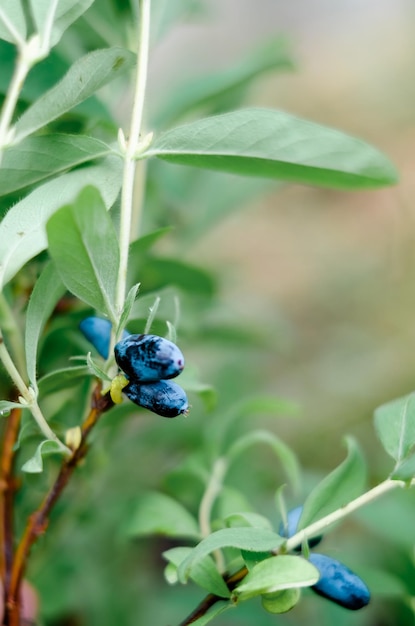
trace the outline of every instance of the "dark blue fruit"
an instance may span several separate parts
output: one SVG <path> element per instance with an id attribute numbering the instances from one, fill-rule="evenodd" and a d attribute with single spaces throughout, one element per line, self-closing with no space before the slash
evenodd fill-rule
<path id="1" fill-rule="evenodd" d="M 139 335 L 134 333 L 116 344 L 114 352 L 116 361 L 118 365 L 128 377 L 138 382 L 144 383 L 151 382 L 173 378 L 180 374 L 184 367 L 184 358 L 182 353 L 178 347 L 172 342 L 159 336 L 146 334 Z"/>
<path id="2" fill-rule="evenodd" d="M 171 418 L 188 412 L 189 405 L 185 391 L 177 384 L 168 380 L 162 380 L 149 384 L 140 384 L 135 381 L 131 381 L 123 390 L 130 400 L 142 407 L 162 416 Z"/>
<path id="3" fill-rule="evenodd" d="M 316 593 L 328 599 L 341 606 L 351 610 L 357 610 L 367 605 L 370 600 L 370 593 L 364 582 L 353 572 L 340 562 L 328 556 L 317 554 L 310 554 L 309 561 L 320 571 L 320 579 L 315 585 L 311 587 Z"/>
<path id="4" fill-rule="evenodd" d="M 287 526 L 285 526 L 282 521 L 279 527 L 279 532 L 280 536 L 284 537 L 289 538 L 296 534 L 298 529 L 298 524 L 303 510 L 303 506 L 299 506 L 288 512 L 287 517 Z M 320 543 L 322 539 L 322 536 L 319 536 L 308 539 L 308 544 L 310 548 L 314 547 Z M 301 551 L 301 546 L 298 546 L 294 549 L 297 551 Z"/>
<path id="5" fill-rule="evenodd" d="M 110 337 L 112 326 L 111 322 L 109 320 L 92 316 L 84 319 L 79 325 L 81 331 L 88 341 L 94 346 L 97 351 L 104 359 L 108 359 L 110 341 Z M 131 334 L 125 330 L 123 332 L 123 340 Z"/>

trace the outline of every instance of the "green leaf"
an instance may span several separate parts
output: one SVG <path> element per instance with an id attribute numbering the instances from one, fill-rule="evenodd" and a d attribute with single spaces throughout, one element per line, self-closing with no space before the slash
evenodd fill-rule
<path id="1" fill-rule="evenodd" d="M 299 601 L 300 597 L 300 590 L 297 588 L 292 588 L 269 594 L 263 594 L 261 598 L 262 607 L 268 612 L 274 614 L 279 614 L 287 612 L 293 608 Z"/>
<path id="2" fill-rule="evenodd" d="M 185 114 L 197 108 L 206 107 L 217 109 L 223 101 L 227 101 L 236 95 L 238 100 L 248 86 L 263 73 L 273 70 L 288 70 L 293 69 L 293 64 L 288 52 L 286 41 L 279 37 L 268 41 L 255 50 L 249 52 L 249 56 L 236 65 L 208 75 L 197 75 L 186 81 L 176 85 L 173 94 L 161 100 L 162 106 L 161 111 L 156 114 L 154 123 L 156 127 L 166 127 Z"/>
<path id="3" fill-rule="evenodd" d="M 191 578 L 194 582 L 207 591 L 220 597 L 226 598 L 230 598 L 230 592 L 228 588 L 210 556 L 208 556 L 201 560 L 192 572 Z M 176 569 L 176 577 L 177 575 L 177 569 L 183 561 L 193 549 L 189 547 L 176 547 L 164 552 L 163 557 L 171 563 L 175 565 Z"/>
<path id="4" fill-rule="evenodd" d="M 248 511 L 246 512 L 239 512 L 233 513 L 227 516 L 224 521 L 227 527 L 247 527 L 262 528 L 272 530 L 272 525 L 270 521 L 265 517 L 257 513 Z"/>
<path id="5" fill-rule="evenodd" d="M 415 478 L 415 453 L 405 458 L 402 462 L 397 465 L 395 469 L 391 475 L 391 478 L 398 480 L 402 480 L 406 481 Z"/>
<path id="6" fill-rule="evenodd" d="M 27 370 L 29 379 L 34 389 L 37 390 L 36 375 L 36 370 L 38 347 L 39 339 L 47 321 L 58 301 L 62 297 L 65 292 L 65 288 L 53 263 L 49 263 L 45 268 L 36 282 L 30 297 L 26 317 L 25 340 L 25 347 Z"/>
<path id="7" fill-rule="evenodd" d="M 415 444 L 415 393 L 412 393 L 383 405 L 376 409 L 375 414 L 375 428 L 378 436 L 385 450 L 396 462 L 396 468 L 408 456 Z"/>
<path id="8" fill-rule="evenodd" d="M 83 188 L 88 185 L 94 185 L 100 190 L 105 206 L 110 209 L 116 199 L 120 190 L 122 175 L 122 161 L 117 157 L 109 157 L 97 166 L 86 167 L 64 175 L 42 185 L 19 202 L 10 208 L 0 224 L 0 289 L 22 268 L 24 264 L 47 247 L 46 224 L 50 216 L 62 206 L 72 202 Z"/>
<path id="9" fill-rule="evenodd" d="M 260 595 L 286 589 L 311 586 L 317 582 L 320 576 L 318 570 L 308 561 L 300 556 L 284 555 L 278 555 L 260 562 L 247 574 L 243 581 L 233 592 L 234 597 L 239 600 L 245 600 Z"/>
<path id="10" fill-rule="evenodd" d="M 194 265 L 174 258 L 151 257 L 147 257 L 139 273 L 143 285 L 147 291 L 154 291 L 162 289 L 163 287 L 173 285 L 196 296 L 197 295 L 212 297 L 216 289 L 215 281 L 209 272 L 203 268 Z"/>
<path id="11" fill-rule="evenodd" d="M 28 408 L 23 405 L 19 403 L 15 402 L 7 401 L 0 401 L 0 417 L 7 417 L 10 413 L 10 411 L 16 408 Z"/>
<path id="12" fill-rule="evenodd" d="M 89 53 L 74 63 L 60 82 L 48 91 L 28 108 L 16 123 L 16 134 L 13 142 L 17 143 L 27 136 L 59 117 L 93 94 L 100 88 L 131 68 L 135 62 L 135 54 L 121 48 L 114 47 L 102 50 L 96 50 Z"/>
<path id="13" fill-rule="evenodd" d="M 72 135 L 56 134 L 31 137 L 27 138 L 17 145 L 12 147 L 5 151 L 0 170 L 0 187 L 4 195 L 23 188 L 97 158 L 109 155 L 113 151 L 107 144 L 91 137 L 79 135 Z"/>
<path id="14" fill-rule="evenodd" d="M 92 4 L 94 0 L 59 0 L 57 7 L 51 35 L 51 47 L 57 44 L 65 30 L 83 14 Z M 31 13 L 38 33 L 44 38 L 45 28 L 50 10 L 51 0 L 30 0 Z"/>
<path id="15" fill-rule="evenodd" d="M 54 392 L 69 388 L 77 384 L 80 379 L 84 379 L 86 376 L 90 376 L 90 370 L 86 365 L 69 367 L 56 370 L 47 374 L 38 380 L 39 393 L 44 397 L 45 397 Z"/>
<path id="16" fill-rule="evenodd" d="M 394 166 L 382 153 L 360 140 L 346 135 L 341 132 L 293 116 L 285 112 L 263 109 L 246 109 L 196 121 L 166 132 L 155 141 L 143 157 L 156 157 L 174 163 L 252 176 L 257 176 L 342 189 L 355 189 L 376 188 L 397 182 L 397 175 Z"/>
<path id="17" fill-rule="evenodd" d="M 250 447 L 259 443 L 269 445 L 280 460 L 285 470 L 294 490 L 298 490 L 300 483 L 300 466 L 294 453 L 288 445 L 271 432 L 264 430 L 254 430 L 240 437 L 232 444 L 227 453 L 227 458 L 231 462 L 246 451 Z"/>
<path id="18" fill-rule="evenodd" d="M 213 533 L 201 541 L 192 551 L 179 567 L 179 580 L 184 583 L 190 575 L 196 565 L 207 555 L 216 550 L 229 547 L 237 548 L 248 551 L 259 552 L 272 551 L 283 543 L 284 539 L 277 534 L 269 530 L 255 528 L 245 527 L 243 528 L 228 528 L 219 530 Z"/>
<path id="19" fill-rule="evenodd" d="M 143 537 L 156 534 L 171 537 L 182 537 L 194 539 L 199 539 L 200 535 L 197 523 L 193 516 L 178 502 L 165 494 L 155 491 L 141 494 L 137 502 L 133 512 L 126 524 L 125 529 L 126 534 L 131 537 Z"/>
<path id="20" fill-rule="evenodd" d="M 61 278 L 68 290 L 94 308 L 107 314 L 111 320 L 115 320 L 114 304 L 119 262 L 119 249 L 117 237 L 111 218 L 98 191 L 92 187 L 86 187 L 73 204 L 62 207 L 50 219 L 47 225 L 47 232 L 50 252 Z"/>
<path id="21" fill-rule="evenodd" d="M 345 505 L 353 499 L 361 495 L 365 487 L 366 479 L 366 464 L 361 452 L 357 444 L 352 438 L 348 437 L 346 441 L 348 449 L 348 454 L 345 460 L 334 470 L 319 483 L 312 491 L 305 502 L 303 510 L 298 526 L 299 531 L 319 519 L 339 508 Z"/>
<path id="22" fill-rule="evenodd" d="M 120 337 L 121 333 L 124 329 L 127 323 L 133 306 L 138 295 L 138 292 L 140 287 L 140 283 L 137 283 L 130 289 L 125 300 L 122 312 L 120 316 L 120 320 L 116 332 L 116 336 Z"/>
<path id="23" fill-rule="evenodd" d="M 18 39 L 13 35 L 16 31 L 22 40 L 25 40 L 27 31 L 26 22 L 22 5 L 21 0 L 2 0 L 0 6 L 0 39 L 16 44 Z"/>
<path id="24" fill-rule="evenodd" d="M 104 383 L 109 382 L 112 380 L 105 371 L 100 368 L 95 362 L 92 358 L 91 353 L 92 352 L 88 352 L 86 359 L 87 366 L 89 373 L 96 377 Z"/>
<path id="25" fill-rule="evenodd" d="M 30 458 L 22 467 L 22 471 L 29 473 L 41 473 L 43 470 L 43 457 L 56 453 L 63 454 L 61 446 L 56 442 L 52 440 L 45 440 L 39 444 L 33 457 Z"/>

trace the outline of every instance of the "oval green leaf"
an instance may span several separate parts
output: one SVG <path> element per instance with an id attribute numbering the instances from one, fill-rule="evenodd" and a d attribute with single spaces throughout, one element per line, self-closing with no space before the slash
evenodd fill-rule
<path id="1" fill-rule="evenodd" d="M 394 400 L 377 408 L 375 412 L 375 428 L 378 436 L 385 450 L 396 462 L 397 466 L 409 455 L 415 444 L 415 392 Z"/>
<path id="2" fill-rule="evenodd" d="M 362 141 L 335 130 L 291 115 L 281 111 L 253 108 L 210 117 L 187 124 L 166 132 L 157 139 L 143 156 L 148 157 L 154 156 L 174 163 L 228 172 L 248 176 L 258 176 L 332 188 L 349 189 L 375 188 L 396 183 L 398 176 L 393 165 L 381 152 Z"/>

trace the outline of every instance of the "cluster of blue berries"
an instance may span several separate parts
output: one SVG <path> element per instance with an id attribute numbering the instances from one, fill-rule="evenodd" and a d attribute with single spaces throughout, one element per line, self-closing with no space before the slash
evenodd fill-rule
<path id="1" fill-rule="evenodd" d="M 178 385 L 170 380 L 180 374 L 184 367 L 184 356 L 176 344 L 160 336 L 148 334 L 131 334 L 125 330 L 121 340 L 114 348 L 115 360 L 127 379 L 127 383 L 122 389 L 129 399 L 138 405 L 162 416 L 171 418 L 188 412 L 189 406 L 185 391 Z M 107 320 L 96 317 L 89 317 L 80 322 L 80 330 L 96 349 L 103 358 L 108 358 L 111 329 L 111 323 Z"/>
<path id="2" fill-rule="evenodd" d="M 367 605 L 370 600 L 370 593 L 365 583 L 353 572 L 342 563 L 328 556 L 322 554 L 312 553 L 309 557 L 309 561 L 313 564 L 320 573 L 320 577 L 318 581 L 311 589 L 318 594 L 345 608 L 352 610 L 357 610 Z M 287 525 L 281 524 L 279 530 L 279 534 L 284 537 L 289 538 L 296 534 L 303 507 L 299 506 L 289 512 L 287 516 Z M 309 543 L 310 548 L 314 547 L 321 542 L 322 536 L 310 538 Z"/>

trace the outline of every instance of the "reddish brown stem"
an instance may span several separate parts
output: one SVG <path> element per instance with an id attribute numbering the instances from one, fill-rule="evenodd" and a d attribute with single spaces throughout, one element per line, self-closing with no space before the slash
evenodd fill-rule
<path id="1" fill-rule="evenodd" d="M 86 440 L 91 430 L 95 425 L 102 414 L 112 406 L 112 402 L 108 395 L 101 396 L 101 386 L 97 385 L 92 397 L 92 407 L 81 428 L 81 440 L 79 445 L 73 452 L 71 456 L 64 461 L 54 483 L 38 508 L 29 516 L 25 530 L 17 548 L 13 561 L 6 605 L 8 621 L 8 626 L 19 626 L 19 615 L 20 611 L 19 602 L 20 588 L 31 550 L 36 541 L 46 530 L 48 526 L 50 513 L 69 481 L 74 471 L 86 454 L 88 449 Z"/>
<path id="2" fill-rule="evenodd" d="M 206 614 L 208 610 L 218 602 L 226 600 L 223 597 L 212 594 L 208 594 L 188 617 L 178 625 L 181 626 L 188 626 Z M 227 585 L 229 590 L 232 591 L 243 578 L 247 575 L 248 571 L 246 567 L 243 567 L 235 573 L 231 575 L 225 575 L 224 580 Z"/>
<path id="3" fill-rule="evenodd" d="M 1 557 L 1 576 L 3 581 L 5 597 L 7 597 L 10 582 L 13 559 L 13 515 L 14 493 L 16 489 L 16 482 L 13 473 L 14 451 L 14 447 L 18 434 L 21 416 L 21 409 L 14 409 L 7 419 L 3 441 L 2 453 L 0 464 L 0 476 L 1 492 L 0 507 Z"/>

